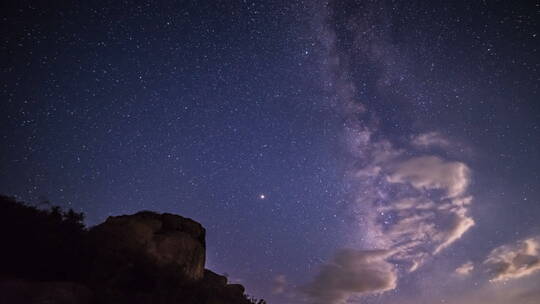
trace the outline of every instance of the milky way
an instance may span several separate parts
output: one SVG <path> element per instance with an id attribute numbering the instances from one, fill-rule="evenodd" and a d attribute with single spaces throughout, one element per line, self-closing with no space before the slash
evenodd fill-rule
<path id="1" fill-rule="evenodd" d="M 0 125 L 0 192 L 39 206 L 43 200 L 86 213 L 88 226 L 101 222 L 108 216 L 146 210 L 177 213 L 201 222 L 208 231 L 208 267 L 246 286 L 247 293 L 272 303 L 294 304 L 307 303 L 451 304 L 496 303 L 535 304 L 540 302 L 540 165 L 538 4 L 532 2 L 458 1 L 194 1 L 149 3 L 125 2 L 39 4 L 21 1 L 1 9 L 2 54 Z"/>
<path id="2" fill-rule="evenodd" d="M 358 299 L 357 295 L 380 294 L 390 290 L 397 290 L 399 278 L 405 279 L 425 264 L 436 263 L 439 255 L 453 246 L 476 225 L 472 211 L 476 202 L 469 190 L 474 173 L 465 161 L 472 159 L 466 152 L 459 140 L 450 138 L 451 133 L 439 124 L 416 127 L 424 116 L 416 110 L 408 117 L 406 109 L 441 102 L 430 98 L 417 83 L 421 81 L 426 87 L 433 86 L 431 76 L 423 80 L 410 71 L 418 64 L 399 41 L 396 31 L 401 30 L 395 24 L 402 13 L 397 5 L 366 1 L 345 3 L 338 1 L 321 5 L 317 28 L 324 48 L 322 59 L 324 85 L 344 120 L 344 141 L 350 157 L 346 181 L 350 190 L 349 208 L 356 216 L 357 223 L 351 231 L 349 247 L 357 247 L 353 254 L 338 252 L 334 260 L 325 265 L 305 291 L 312 301 L 318 303 L 344 303 Z M 470 260 L 454 270 L 460 277 L 468 277 L 483 267 L 489 282 L 504 281 L 533 275 L 540 266 L 538 240 L 534 237 L 523 241 L 518 245 L 505 245 L 492 251 L 478 267 Z M 380 103 L 391 109 L 401 108 L 402 121 L 410 126 L 400 127 L 396 121 L 381 116 Z M 529 303 L 540 300 L 540 290 L 521 291 L 514 301 Z M 453 296 L 438 292 L 436 297 L 418 295 L 414 301 L 453 302 Z M 388 123 L 395 123 L 398 130 L 388 131 L 383 126 Z M 475 289 L 504 287 L 500 286 L 477 287 L 486 283 L 474 281 Z M 407 301 L 406 297 L 397 296 L 391 301 Z M 501 298 L 497 297 L 482 299 L 491 302 Z M 460 303 L 477 300 L 472 299 L 459 299 Z"/>

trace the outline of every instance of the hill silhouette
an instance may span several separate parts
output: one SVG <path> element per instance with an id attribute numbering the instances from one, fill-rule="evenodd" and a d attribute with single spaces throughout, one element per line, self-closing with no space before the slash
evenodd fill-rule
<path id="1" fill-rule="evenodd" d="M 204 228 L 198 222 L 176 215 L 144 211 L 131 215 L 110 217 L 103 223 L 87 229 L 84 224 L 84 214 L 72 210 L 64 211 L 57 207 L 42 209 L 20 202 L 13 198 L 0 195 L 0 238 L 5 242 L 0 253 L 0 303 L 48 303 L 52 304 L 75 303 L 102 303 L 221 304 L 265 304 L 264 300 L 251 299 L 245 295 L 243 286 L 238 284 L 227 284 L 227 278 L 204 268 L 206 249 Z"/>

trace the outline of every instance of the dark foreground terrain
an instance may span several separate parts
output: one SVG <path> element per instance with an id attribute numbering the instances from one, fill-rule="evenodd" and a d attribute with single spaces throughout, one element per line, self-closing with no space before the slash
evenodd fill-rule
<path id="1" fill-rule="evenodd" d="M 72 211 L 65 212 L 57 208 L 41 209 L 21 203 L 10 197 L 0 196 L 0 238 L 3 244 L 0 253 L 0 303 L 46 303 L 50 304 L 71 303 L 117 303 L 235 304 L 263 304 L 245 296 L 243 285 L 227 283 L 227 278 L 204 268 L 205 262 L 205 229 L 198 223 L 190 219 L 171 214 L 161 214 L 145 211 L 130 215 L 110 217 L 103 223 L 88 229 L 83 225 L 83 215 Z"/>

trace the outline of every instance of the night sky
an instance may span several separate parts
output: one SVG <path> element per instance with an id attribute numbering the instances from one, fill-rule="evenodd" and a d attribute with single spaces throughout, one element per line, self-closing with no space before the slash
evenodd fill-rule
<path id="1" fill-rule="evenodd" d="M 207 230 L 207 267 L 245 285 L 249 294 L 275 304 L 315 303 L 424 304 L 535 304 L 540 303 L 540 107 L 539 3 L 530 1 L 191 1 L 165 2 L 77 1 L 71 4 L 18 2 L 1 4 L 0 141 L 0 192 L 37 205 L 44 200 L 85 213 L 88 226 L 100 223 L 108 216 L 147 210 L 176 213 L 199 221 Z"/>

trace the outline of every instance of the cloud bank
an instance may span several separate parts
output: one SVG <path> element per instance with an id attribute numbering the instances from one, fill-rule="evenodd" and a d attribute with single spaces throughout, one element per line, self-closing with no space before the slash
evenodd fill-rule
<path id="1" fill-rule="evenodd" d="M 362 294 L 387 291 L 395 288 L 397 280 L 397 272 L 394 265 L 385 260 L 390 254 L 386 251 L 376 251 L 378 250 L 366 251 L 346 249 L 340 251 L 336 254 L 331 262 L 322 266 L 319 273 L 309 285 L 305 286 L 303 291 L 312 299 L 314 304 L 344 304 L 351 296 Z"/>
<path id="2" fill-rule="evenodd" d="M 540 236 L 529 238 L 510 245 L 504 245 L 494 249 L 488 256 L 484 263 L 488 268 L 493 277 L 491 280 L 495 282 L 521 278 L 532 274 L 540 270 Z"/>
<path id="3" fill-rule="evenodd" d="M 357 189 L 356 199 L 352 207 L 360 215 L 359 222 L 363 223 L 362 229 L 366 232 L 366 246 L 373 248 L 382 248 L 393 251 L 392 258 L 409 265 L 409 271 L 415 271 L 431 256 L 438 254 L 458 240 L 476 224 L 469 211 L 473 199 L 467 192 L 471 179 L 471 171 L 465 163 L 457 161 L 451 161 L 435 155 L 425 155 L 413 157 L 406 157 L 407 153 L 395 148 L 387 141 L 374 141 L 369 130 L 356 131 L 356 140 L 349 140 L 351 150 L 360 163 L 350 176 L 352 187 Z M 354 137 L 354 132 L 350 131 L 350 138 Z"/>

